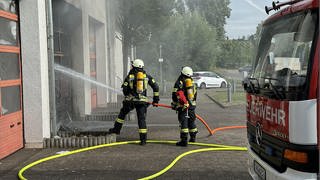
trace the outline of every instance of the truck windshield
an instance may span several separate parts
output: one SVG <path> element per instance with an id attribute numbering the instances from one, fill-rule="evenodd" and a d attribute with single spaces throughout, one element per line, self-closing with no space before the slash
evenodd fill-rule
<path id="1" fill-rule="evenodd" d="M 308 69 L 310 69 L 310 63 L 313 56 L 311 55 L 317 25 L 317 21 L 318 16 L 316 12 L 308 11 L 307 12 L 299 13 L 281 18 L 275 21 L 265 24 L 262 30 L 257 57 L 254 66 L 254 72 L 251 77 L 257 80 L 256 81 L 260 89 L 259 93 L 270 98 L 276 99 L 299 100 L 306 98 L 303 92 L 307 90 L 307 85 Z"/>

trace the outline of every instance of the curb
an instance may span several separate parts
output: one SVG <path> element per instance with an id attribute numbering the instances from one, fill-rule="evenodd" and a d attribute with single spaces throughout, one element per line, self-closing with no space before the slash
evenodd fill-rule
<path id="1" fill-rule="evenodd" d="M 217 101 L 206 93 L 205 94 L 206 96 L 215 103 L 221 108 L 223 108 L 223 109 L 227 108 L 227 107 L 223 105 L 219 102 Z"/>
<path id="2" fill-rule="evenodd" d="M 109 134 L 111 135 L 101 136 L 92 136 L 86 137 L 88 136 L 80 137 L 71 137 L 51 138 L 45 138 L 43 141 L 43 148 L 75 148 L 82 147 L 80 148 L 94 146 L 103 144 L 107 144 L 116 142 L 116 135 L 114 134 Z"/>

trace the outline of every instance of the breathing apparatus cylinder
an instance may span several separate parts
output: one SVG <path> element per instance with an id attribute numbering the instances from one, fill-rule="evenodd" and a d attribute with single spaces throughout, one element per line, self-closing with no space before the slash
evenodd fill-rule
<path id="1" fill-rule="evenodd" d="M 144 73 L 142 72 L 138 72 L 136 78 L 136 84 L 137 82 L 136 87 L 137 94 L 138 93 L 143 93 L 144 89 Z"/>
<path id="2" fill-rule="evenodd" d="M 189 100 L 193 101 L 194 99 L 193 84 L 192 79 L 188 78 L 185 80 L 185 81 L 187 92 L 188 100 Z"/>

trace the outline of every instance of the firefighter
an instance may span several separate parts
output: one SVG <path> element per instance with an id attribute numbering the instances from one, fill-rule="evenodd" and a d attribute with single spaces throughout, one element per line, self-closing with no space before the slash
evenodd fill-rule
<path id="1" fill-rule="evenodd" d="M 178 118 L 180 125 L 181 130 L 180 131 L 180 136 L 181 140 L 175 144 L 178 146 L 188 146 L 188 133 L 190 134 L 190 138 L 189 142 L 196 142 L 196 135 L 198 132 L 195 122 L 196 117 L 195 113 L 196 103 L 197 91 L 196 87 L 192 78 L 193 72 L 191 68 L 186 66 L 182 68 L 181 74 L 178 78 L 174 85 L 172 96 L 172 102 L 171 104 L 172 108 L 178 112 Z"/>
<path id="2" fill-rule="evenodd" d="M 123 102 L 123 106 L 121 109 L 117 119 L 116 120 L 113 128 L 109 129 L 109 133 L 120 134 L 120 131 L 124 122 L 125 117 L 129 112 L 135 108 L 137 113 L 139 130 L 140 141 L 140 145 L 146 145 L 147 135 L 146 116 L 148 104 L 147 92 L 147 88 L 148 84 L 152 87 L 153 91 L 153 101 L 152 103 L 155 107 L 159 100 L 159 87 L 155 80 L 143 70 L 144 62 L 140 59 L 135 59 L 132 64 L 132 68 L 122 84 L 123 92 L 125 98 Z"/>

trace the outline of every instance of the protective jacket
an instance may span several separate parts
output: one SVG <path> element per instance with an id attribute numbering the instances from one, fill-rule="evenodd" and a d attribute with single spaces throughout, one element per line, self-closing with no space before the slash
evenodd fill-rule
<path id="1" fill-rule="evenodd" d="M 147 92 L 147 88 L 148 84 L 152 87 L 154 93 L 153 100 L 153 104 L 158 104 L 159 100 L 159 87 L 153 78 L 149 75 L 141 68 L 134 68 L 130 70 L 130 71 L 127 77 L 126 77 L 122 86 L 124 95 L 125 95 L 125 99 L 123 102 L 123 106 L 121 109 L 117 119 L 116 120 L 113 128 L 109 129 L 109 133 L 114 133 L 119 134 L 127 114 L 134 109 L 136 109 L 138 120 L 139 131 L 140 139 L 140 144 L 142 145 L 146 144 L 147 137 L 147 133 L 146 116 L 148 104 Z"/>
<path id="2" fill-rule="evenodd" d="M 181 74 L 175 84 L 174 87 L 172 94 L 172 108 L 177 110 L 178 114 L 178 118 L 180 123 L 180 135 L 181 141 L 177 142 L 176 145 L 181 146 L 187 146 L 188 136 L 188 132 L 190 135 L 190 142 L 195 142 L 196 138 L 196 135 L 198 131 L 196 126 L 195 123 L 196 116 L 195 112 L 196 106 L 197 90 L 192 78 L 190 77 L 185 76 Z"/>
<path id="3" fill-rule="evenodd" d="M 159 87 L 152 76 L 148 75 L 143 69 L 136 68 L 132 68 L 134 69 L 131 69 L 127 77 L 126 77 L 122 86 L 123 92 L 125 96 L 125 100 L 129 101 L 144 102 L 148 102 L 147 93 L 147 88 L 148 84 L 150 85 L 153 90 L 153 99 L 159 99 Z"/>
<path id="4" fill-rule="evenodd" d="M 172 99 L 174 103 L 178 104 L 178 106 L 182 106 L 185 104 L 184 99 L 185 98 L 187 102 L 190 106 L 196 106 L 197 90 L 197 89 L 193 80 L 191 77 L 187 77 L 181 74 L 175 83 L 174 86 L 172 93 Z M 182 96 L 180 94 L 182 91 L 183 93 L 184 97 Z"/>

